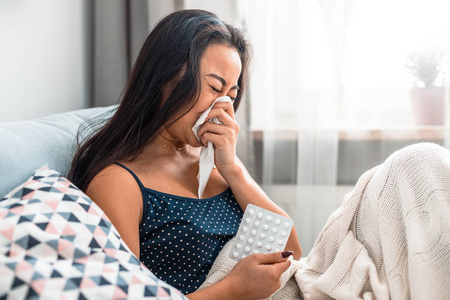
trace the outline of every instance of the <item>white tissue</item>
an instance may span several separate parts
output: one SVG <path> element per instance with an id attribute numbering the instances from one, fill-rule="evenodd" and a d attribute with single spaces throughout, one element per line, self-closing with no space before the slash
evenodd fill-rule
<path id="1" fill-rule="evenodd" d="M 204 190 L 209 179 L 211 173 L 214 166 L 214 147 L 212 142 L 208 142 L 207 147 L 202 147 L 200 155 L 199 166 L 199 171 L 197 177 L 199 183 L 198 194 L 199 199 L 201 198 Z M 203 112 L 192 128 L 193 131 L 197 139 L 200 140 L 197 134 L 198 130 L 205 121 L 208 114 L 216 102 L 231 102 L 231 100 L 228 96 L 224 96 L 215 100 L 211 106 Z M 217 118 L 208 120 L 217 124 L 222 124 Z"/>

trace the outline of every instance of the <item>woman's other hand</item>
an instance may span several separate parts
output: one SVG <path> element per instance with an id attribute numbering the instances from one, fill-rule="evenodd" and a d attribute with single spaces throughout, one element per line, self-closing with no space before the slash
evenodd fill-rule
<path id="1" fill-rule="evenodd" d="M 239 261 L 228 275 L 224 279 L 213 285 L 186 296 L 192 300 L 215 299 L 260 299 L 267 298 L 278 290 L 281 286 L 281 276 L 290 266 L 292 262 L 288 259 L 292 252 L 288 251 L 285 252 L 279 252 L 268 254 L 253 254 Z"/>
<path id="2" fill-rule="evenodd" d="M 235 290 L 239 299 L 260 299 L 267 298 L 278 290 L 281 286 L 281 275 L 288 269 L 292 262 L 288 258 L 293 252 L 276 252 L 278 253 L 264 254 L 257 254 L 251 255 L 239 261 L 230 273 L 228 279 Z"/>

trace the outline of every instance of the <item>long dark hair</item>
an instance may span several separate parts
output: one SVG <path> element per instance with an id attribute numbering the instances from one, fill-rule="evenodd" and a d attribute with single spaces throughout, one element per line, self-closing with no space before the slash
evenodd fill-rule
<path id="1" fill-rule="evenodd" d="M 246 84 L 247 69 L 249 58 L 249 47 L 241 32 L 237 29 L 223 22 L 214 14 L 206 11 L 198 10 L 182 10 L 173 13 L 161 20 L 147 38 L 134 65 L 120 104 L 115 113 L 105 125 L 80 146 L 74 157 L 68 177 L 74 184 L 82 190 L 86 190 L 90 182 L 102 169 L 116 161 L 123 160 L 133 160 L 139 155 L 147 144 L 155 139 L 163 128 L 166 128 L 191 109 L 197 101 L 200 93 L 200 60 L 207 47 L 214 43 L 223 43 L 235 48 L 241 57 L 242 69 L 238 83 L 240 90 L 234 105 L 235 111 L 238 107 Z M 170 92 L 163 98 L 163 90 L 169 82 L 171 87 Z"/>

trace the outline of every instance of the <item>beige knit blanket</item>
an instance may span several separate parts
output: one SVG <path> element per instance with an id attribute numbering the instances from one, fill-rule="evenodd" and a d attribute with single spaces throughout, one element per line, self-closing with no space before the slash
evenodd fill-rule
<path id="1" fill-rule="evenodd" d="M 450 152 L 436 144 L 420 143 L 403 149 L 391 155 L 385 163 L 368 171 L 360 178 L 352 192 L 345 196 L 342 206 L 331 215 L 307 257 L 292 262 L 291 267 L 282 276 L 282 288 L 267 299 L 302 299 L 300 289 L 305 299 L 450 299 Z M 232 240 L 224 248 L 216 260 L 205 282 L 200 288 L 206 287 L 219 281 L 227 275 L 236 263 L 227 257 Z M 301 228 L 296 229 L 301 234 Z"/>

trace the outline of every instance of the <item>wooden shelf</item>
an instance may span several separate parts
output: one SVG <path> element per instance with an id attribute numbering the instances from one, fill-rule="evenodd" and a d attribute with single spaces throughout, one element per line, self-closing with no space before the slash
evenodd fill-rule
<path id="1" fill-rule="evenodd" d="M 401 140 L 426 141 L 444 140 L 446 135 L 446 128 L 443 126 L 419 126 L 421 127 L 399 128 L 390 128 L 368 129 L 361 128 L 353 129 L 340 129 L 338 132 L 339 140 Z M 293 130 L 279 130 L 274 133 L 276 139 L 285 140 L 297 140 L 298 133 Z M 262 140 L 265 133 L 261 130 L 252 131 L 252 135 L 255 140 Z M 449 130 L 449 136 L 450 134 L 450 128 Z"/>

